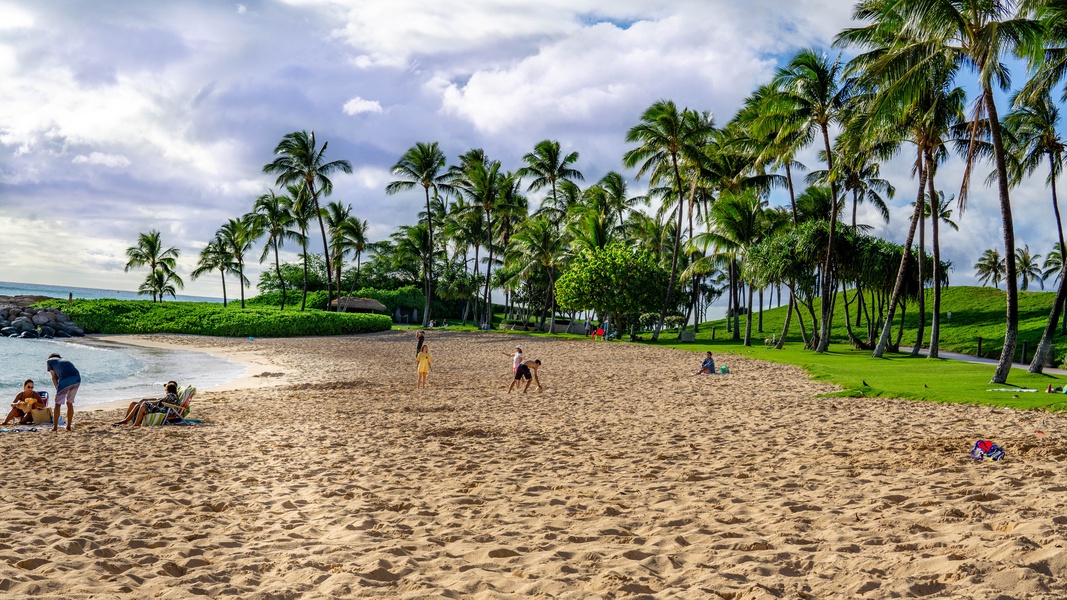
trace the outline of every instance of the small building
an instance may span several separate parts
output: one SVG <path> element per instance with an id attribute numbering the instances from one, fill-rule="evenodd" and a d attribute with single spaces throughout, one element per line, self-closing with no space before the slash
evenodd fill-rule
<path id="1" fill-rule="evenodd" d="M 359 298 L 341 297 L 331 302 L 331 309 L 336 310 L 340 304 L 340 311 L 345 312 L 372 313 L 376 312 L 380 313 L 386 311 L 387 307 L 379 301 L 368 298 Z"/>

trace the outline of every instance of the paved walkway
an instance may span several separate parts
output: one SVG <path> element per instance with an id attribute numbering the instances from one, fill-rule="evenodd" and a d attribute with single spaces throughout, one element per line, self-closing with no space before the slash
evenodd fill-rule
<path id="1" fill-rule="evenodd" d="M 994 365 L 998 364 L 999 360 L 974 356 L 960 353 L 939 351 L 938 357 L 943 359 L 958 360 L 973 363 Z M 1067 375 L 1067 369 L 1044 367 L 1043 373 L 1048 374 Z M 1012 368 L 1025 370 L 1029 368 L 1029 363 L 1025 363 L 1013 362 Z M 901 346 L 900 353 L 907 354 L 911 352 L 912 348 Z M 926 356 L 928 355 L 928 349 L 920 349 L 919 354 Z"/>

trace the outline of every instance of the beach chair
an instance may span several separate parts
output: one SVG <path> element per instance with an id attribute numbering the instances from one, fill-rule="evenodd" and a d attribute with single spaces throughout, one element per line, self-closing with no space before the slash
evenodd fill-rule
<path id="1" fill-rule="evenodd" d="M 142 421 L 142 426 L 160 426 L 165 424 L 182 422 L 187 414 L 189 413 L 191 400 L 197 391 L 194 386 L 190 385 L 179 388 L 178 393 L 178 404 L 163 402 L 159 404 L 166 410 L 150 413 L 145 415 Z"/>

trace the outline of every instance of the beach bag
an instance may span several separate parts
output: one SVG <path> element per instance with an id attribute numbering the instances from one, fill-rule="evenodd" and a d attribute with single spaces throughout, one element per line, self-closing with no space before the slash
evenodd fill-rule
<path id="1" fill-rule="evenodd" d="M 720 374 L 728 374 L 730 373 L 729 369 L 726 365 L 722 365 L 720 368 Z"/>
<path id="2" fill-rule="evenodd" d="M 1003 458 L 1005 454 L 1001 448 L 990 440 L 978 440 L 969 454 L 971 458 L 977 460 L 999 460 Z"/>
<path id="3" fill-rule="evenodd" d="M 48 423 L 52 423 L 52 411 L 46 408 L 41 409 L 32 409 L 31 411 L 33 422 L 34 424 Z"/>

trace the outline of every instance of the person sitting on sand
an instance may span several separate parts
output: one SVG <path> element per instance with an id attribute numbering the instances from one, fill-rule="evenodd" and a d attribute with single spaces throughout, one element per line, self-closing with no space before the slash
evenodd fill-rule
<path id="1" fill-rule="evenodd" d="M 507 392 L 510 393 L 517 383 L 523 379 L 527 380 L 522 393 L 526 393 L 532 380 L 537 383 L 536 391 L 540 391 L 543 389 L 539 381 L 538 374 L 538 370 L 541 365 L 541 360 L 523 361 L 516 370 L 514 378 Z"/>
<path id="2" fill-rule="evenodd" d="M 111 424 L 115 426 L 126 424 L 132 421 L 134 426 L 140 426 L 145 415 L 152 412 L 161 412 L 163 402 L 174 405 L 179 405 L 178 391 L 178 387 L 175 381 L 169 381 L 165 386 L 166 395 L 162 398 L 148 398 L 130 403 L 125 416 L 121 421 Z"/>
<path id="3" fill-rule="evenodd" d="M 11 405 L 11 409 L 2 425 L 6 426 L 14 419 L 19 418 L 19 424 L 28 424 L 33 422 L 32 409 L 45 409 L 45 404 L 40 394 L 34 391 L 34 381 L 28 378 L 24 383 L 23 391 L 16 395 Z"/>
<path id="4" fill-rule="evenodd" d="M 707 374 L 715 374 L 716 370 L 715 363 L 711 351 L 707 351 L 705 359 L 702 362 L 698 371 L 694 375 Z"/>
<path id="5" fill-rule="evenodd" d="M 428 350 L 428 344 L 424 344 L 417 356 L 417 384 L 416 389 L 425 388 L 427 384 L 427 379 L 428 373 L 431 369 L 432 358 Z"/>

